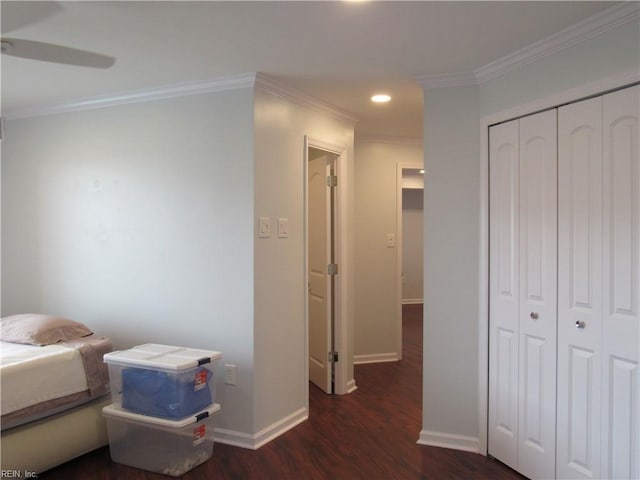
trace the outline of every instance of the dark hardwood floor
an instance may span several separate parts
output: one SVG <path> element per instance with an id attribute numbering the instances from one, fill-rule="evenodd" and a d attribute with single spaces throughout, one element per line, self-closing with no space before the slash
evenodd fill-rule
<path id="1" fill-rule="evenodd" d="M 256 451 L 219 444 L 214 445 L 213 456 L 209 461 L 184 475 L 183 480 L 235 479 L 240 480 L 325 480 L 378 479 L 383 480 L 442 479 L 524 479 L 520 475 L 493 459 L 476 454 L 416 444 L 421 428 L 422 364 L 422 305 L 407 305 L 403 310 L 403 360 L 399 362 L 356 366 L 355 374 L 358 390 L 348 396 L 331 396 L 310 385 L 310 416 L 308 420 Z M 154 480 L 169 478 L 111 462 L 108 448 L 102 448 L 38 476 L 45 480 L 108 479 Z"/>

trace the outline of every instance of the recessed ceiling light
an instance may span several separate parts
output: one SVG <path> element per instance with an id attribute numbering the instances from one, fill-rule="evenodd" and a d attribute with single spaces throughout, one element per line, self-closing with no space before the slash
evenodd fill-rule
<path id="1" fill-rule="evenodd" d="M 371 101 L 378 103 L 384 103 L 389 102 L 391 98 L 389 95 L 385 94 L 376 94 L 371 97 Z"/>

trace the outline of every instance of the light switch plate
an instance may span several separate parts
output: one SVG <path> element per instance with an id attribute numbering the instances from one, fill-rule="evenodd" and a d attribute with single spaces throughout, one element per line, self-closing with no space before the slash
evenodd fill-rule
<path id="1" fill-rule="evenodd" d="M 288 218 L 278 218 L 278 237 L 281 238 L 288 238 L 289 236 Z"/>
<path id="2" fill-rule="evenodd" d="M 271 237 L 271 224 L 270 217 L 259 217 L 258 226 L 258 238 L 267 238 Z"/>
<path id="3" fill-rule="evenodd" d="M 387 234 L 386 235 L 386 243 L 387 247 L 395 247 L 396 243 L 395 238 L 395 234 L 389 233 Z"/>

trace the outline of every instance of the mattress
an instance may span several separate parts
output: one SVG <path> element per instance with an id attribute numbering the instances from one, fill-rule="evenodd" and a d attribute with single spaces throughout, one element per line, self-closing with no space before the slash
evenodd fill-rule
<path id="1" fill-rule="evenodd" d="M 111 339 L 91 335 L 72 342 L 66 342 L 44 346 L 37 346 L 0 342 L 0 401 L 2 429 L 3 430 L 76 406 L 103 395 L 109 391 L 108 370 L 102 359 L 103 354 L 112 350 Z"/>
<path id="2" fill-rule="evenodd" d="M 1 432 L 2 455 L 0 455 L 0 467 L 2 471 L 21 472 L 25 479 L 26 472 L 38 474 L 79 456 L 108 444 L 108 439 L 106 422 L 102 414 L 102 409 L 112 402 L 108 394 L 99 398 L 47 418 L 32 422 Z"/>

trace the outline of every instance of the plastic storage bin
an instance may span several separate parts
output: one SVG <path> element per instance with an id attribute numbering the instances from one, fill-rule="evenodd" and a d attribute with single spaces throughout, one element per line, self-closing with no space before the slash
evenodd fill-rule
<path id="1" fill-rule="evenodd" d="M 199 414 L 178 420 L 171 420 L 137 414 L 112 405 L 103 408 L 103 414 L 106 419 L 111 458 L 114 462 L 170 476 L 179 476 L 208 460 L 213 453 L 214 417 L 220 410 L 219 404 L 214 404 Z"/>
<path id="2" fill-rule="evenodd" d="M 139 414 L 170 419 L 182 418 L 196 413 L 205 409 L 215 401 L 215 371 L 217 362 L 222 356 L 220 352 L 154 344 L 143 344 L 127 350 L 112 352 L 104 355 L 104 361 L 108 364 L 112 396 L 114 405 Z"/>

